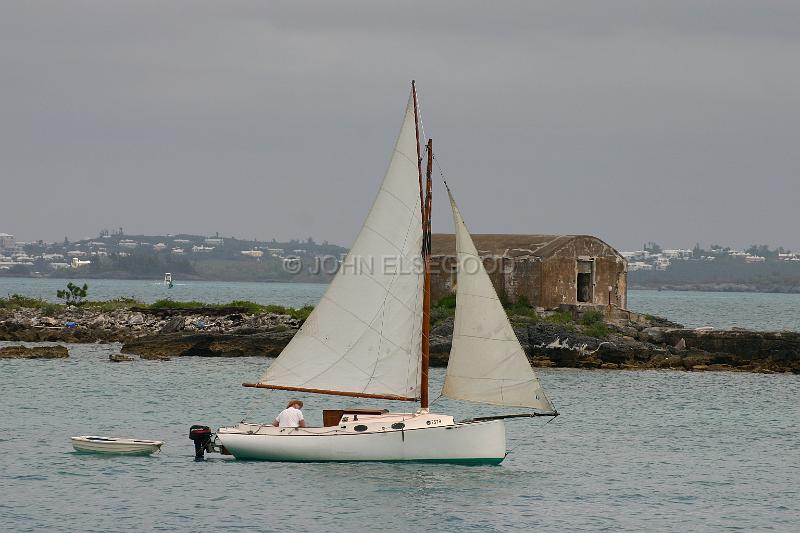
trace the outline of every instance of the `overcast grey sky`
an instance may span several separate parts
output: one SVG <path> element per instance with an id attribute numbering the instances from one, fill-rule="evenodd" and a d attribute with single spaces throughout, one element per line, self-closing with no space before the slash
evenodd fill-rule
<path id="1" fill-rule="evenodd" d="M 202 233 L 266 239 L 313 238 L 349 246 L 360 226 L 388 162 L 412 78 L 418 79 L 424 124 L 470 228 L 475 233 L 590 233 L 621 249 L 636 248 L 649 239 L 667 246 L 691 247 L 696 241 L 744 246 L 759 242 L 800 249 L 800 3 L 793 1 L 716 1 L 324 2 L 8 1 L 0 4 L 0 227 L 22 240 L 95 237 L 102 228 L 124 227 L 127 233 Z M 435 193 L 434 231 L 453 230 L 441 186 Z"/>

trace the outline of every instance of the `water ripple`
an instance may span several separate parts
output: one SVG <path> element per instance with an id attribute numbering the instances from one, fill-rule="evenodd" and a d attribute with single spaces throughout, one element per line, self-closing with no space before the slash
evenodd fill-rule
<path id="1" fill-rule="evenodd" d="M 70 361 L 0 361 L 0 372 L 4 377 L 3 436 L 0 442 L 0 482 L 4 486 L 0 515 L 5 529 L 70 531 L 213 530 L 359 530 L 377 528 L 402 531 L 609 530 L 613 531 L 792 528 L 799 512 L 800 449 L 796 429 L 800 408 L 796 400 L 800 376 L 656 371 L 610 373 L 573 370 L 542 370 L 541 378 L 563 415 L 545 427 L 540 421 L 516 420 L 507 423 L 509 444 L 514 450 L 500 467 L 403 464 L 294 464 L 239 462 L 213 454 L 205 463 L 195 463 L 187 428 L 195 422 L 218 426 L 240 420 L 247 411 L 251 419 L 271 419 L 288 398 L 286 394 L 253 392 L 238 385 L 261 371 L 264 358 L 225 360 L 186 358 L 156 366 L 135 361 L 122 369 L 103 360 L 119 346 L 72 345 Z M 167 441 L 162 453 L 149 457 L 113 457 L 72 452 L 69 436 L 94 433 L 158 438 Z M 321 423 L 320 408 L 344 403 L 365 406 L 371 402 L 309 396 L 304 398 L 309 422 Z M 497 409 L 442 400 L 435 407 L 458 417 L 491 414 Z M 441 386 L 442 370 L 433 370 L 433 390 Z"/>

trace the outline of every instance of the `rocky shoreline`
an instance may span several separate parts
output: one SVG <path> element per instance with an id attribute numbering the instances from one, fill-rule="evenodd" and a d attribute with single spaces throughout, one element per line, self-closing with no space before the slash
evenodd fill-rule
<path id="1" fill-rule="evenodd" d="M 580 311 L 576 311 L 576 322 L 560 324 L 526 317 L 511 316 L 514 328 L 533 365 L 541 367 L 561 367 L 595 369 L 676 369 L 692 371 L 723 370 L 800 373 L 800 333 L 739 330 L 690 329 L 665 320 L 615 309 L 606 319 L 603 335 L 591 335 L 591 329 L 580 324 Z M 72 306 L 46 317 L 37 309 L 16 309 L 0 315 L 0 341 L 51 342 L 71 343 L 118 342 L 123 344 L 120 356 L 113 360 L 121 363 L 134 354 L 142 359 L 163 360 L 183 356 L 221 357 L 261 356 L 277 356 L 301 325 L 301 320 L 277 313 L 251 313 L 235 307 L 217 307 L 186 309 L 159 309 L 133 308 L 106 312 Z M 431 365 L 445 367 L 449 355 L 453 323 L 451 318 L 445 318 L 431 329 Z M 6 355 L 0 350 L 0 358 L 26 357 L 20 349 Z"/>

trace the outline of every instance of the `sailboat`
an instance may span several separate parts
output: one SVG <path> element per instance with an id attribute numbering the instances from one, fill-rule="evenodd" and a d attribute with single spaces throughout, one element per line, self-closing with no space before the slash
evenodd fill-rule
<path id="1" fill-rule="evenodd" d="M 420 407 L 399 412 L 386 409 L 343 409 L 323 411 L 323 427 L 286 428 L 244 421 L 234 426 L 217 429 L 216 441 L 237 459 L 277 461 L 411 461 L 499 464 L 506 456 L 505 419 L 512 416 L 555 416 L 559 415 L 541 386 L 513 330 L 473 242 L 451 192 L 447 189 L 455 227 L 458 266 L 453 341 L 442 393 L 445 398 L 527 409 L 523 414 L 490 416 L 457 421 L 451 416 L 430 410 L 428 386 L 432 184 L 432 141 L 428 140 L 426 180 L 423 184 L 418 101 L 414 82 L 388 169 L 360 233 L 322 299 L 287 346 L 256 383 L 243 383 L 247 387 L 395 401 L 418 402 Z"/>

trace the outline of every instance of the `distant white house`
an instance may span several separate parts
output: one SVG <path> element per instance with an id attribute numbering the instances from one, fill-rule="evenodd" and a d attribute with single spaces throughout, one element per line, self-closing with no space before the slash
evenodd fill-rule
<path id="1" fill-rule="evenodd" d="M 185 252 L 183 248 L 173 248 L 171 251 L 172 254 L 179 255 L 183 255 Z"/>
<path id="2" fill-rule="evenodd" d="M 81 260 L 76 257 L 73 257 L 71 264 L 72 268 L 77 268 L 91 264 L 91 261 L 87 260 Z"/>
<path id="3" fill-rule="evenodd" d="M 744 258 L 747 263 L 756 263 L 765 262 L 767 258 L 760 256 L 755 256 L 749 255 Z"/>
<path id="4" fill-rule="evenodd" d="M 651 264 L 641 261 L 628 262 L 628 270 L 629 272 L 641 270 L 645 271 L 646 270 L 653 270 L 654 266 Z"/>
<path id="5" fill-rule="evenodd" d="M 689 259 L 693 257 L 693 251 L 686 249 L 670 249 L 662 251 L 662 255 L 667 258 L 672 259 Z"/>
<path id="6" fill-rule="evenodd" d="M 118 245 L 123 248 L 133 249 L 134 248 L 138 247 L 139 243 L 136 242 L 132 240 L 126 240 L 128 239 L 119 241 Z"/>
<path id="7" fill-rule="evenodd" d="M 11 248 L 15 246 L 15 239 L 13 235 L 5 233 L 0 233 L 0 249 Z"/>
<path id="8" fill-rule="evenodd" d="M 158 252 L 162 251 L 167 248 L 167 245 L 165 243 L 161 242 L 158 243 L 154 245 L 153 244 L 153 249 Z"/>
<path id="9" fill-rule="evenodd" d="M 205 238 L 205 244 L 211 245 L 215 245 L 215 246 L 224 244 L 224 240 L 223 238 L 213 237 L 214 238 L 210 237 L 209 238 Z"/>
<path id="10" fill-rule="evenodd" d="M 263 251 L 259 250 L 245 250 L 240 252 L 242 253 L 240 254 L 252 257 L 259 258 L 263 257 L 264 253 Z"/>
<path id="11" fill-rule="evenodd" d="M 655 262 L 655 269 L 658 270 L 665 270 L 669 267 L 670 263 L 670 259 L 663 257 L 659 257 Z"/>
<path id="12" fill-rule="evenodd" d="M 197 253 L 207 253 L 215 249 L 215 247 L 208 247 L 200 245 L 201 246 L 196 245 L 192 247 L 192 252 Z"/>

